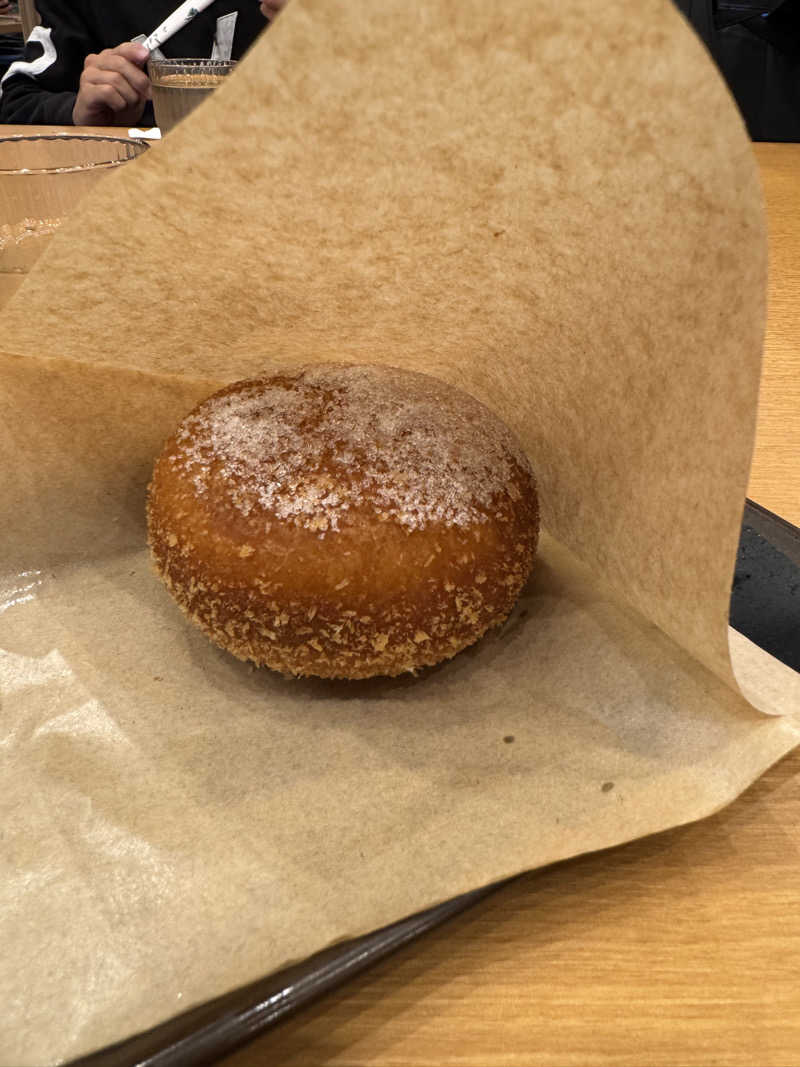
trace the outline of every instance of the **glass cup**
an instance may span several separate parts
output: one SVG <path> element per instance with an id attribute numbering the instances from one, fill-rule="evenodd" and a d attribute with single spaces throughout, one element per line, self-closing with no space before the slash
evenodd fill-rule
<path id="1" fill-rule="evenodd" d="M 151 59 L 148 63 L 148 72 L 151 82 L 155 120 L 162 133 L 166 134 L 210 95 L 234 69 L 237 61 L 205 59 L 180 58 L 176 59 Z"/>
<path id="2" fill-rule="evenodd" d="M 146 141 L 103 136 L 70 134 L 0 136 L 0 307 L 7 301 L 44 250 L 66 215 L 105 173 L 139 156 L 148 146 Z"/>

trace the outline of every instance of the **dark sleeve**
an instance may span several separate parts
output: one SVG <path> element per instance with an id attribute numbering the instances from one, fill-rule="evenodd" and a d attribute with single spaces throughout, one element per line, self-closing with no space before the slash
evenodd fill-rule
<path id="1" fill-rule="evenodd" d="M 269 23 L 260 10 L 257 0 L 251 2 L 239 0 L 239 3 L 235 5 L 239 12 L 233 44 L 232 58 L 239 60 L 259 36 L 269 27 Z"/>
<path id="2" fill-rule="evenodd" d="M 800 7 L 795 0 L 675 0 L 676 5 L 691 23 L 704 42 L 726 81 L 747 126 L 751 140 L 800 142 Z"/>
<path id="3" fill-rule="evenodd" d="M 85 57 L 97 48 L 82 16 L 82 5 L 68 0 L 36 0 L 42 24 L 34 28 L 27 41 L 23 58 L 11 64 L 0 85 L 0 124 L 72 125 L 72 112 Z"/>

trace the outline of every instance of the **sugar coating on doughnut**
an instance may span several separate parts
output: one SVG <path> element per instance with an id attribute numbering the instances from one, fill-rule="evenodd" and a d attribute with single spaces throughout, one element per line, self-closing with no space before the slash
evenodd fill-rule
<path id="1" fill-rule="evenodd" d="M 530 570 L 538 534 L 538 507 L 530 463 L 508 427 L 473 397 L 431 376 L 389 367 L 321 364 L 276 372 L 229 386 L 200 405 L 183 421 L 157 461 L 148 497 L 149 541 L 157 569 L 183 610 L 215 641 L 238 656 L 288 673 L 354 678 L 411 671 L 453 656 L 507 616 Z"/>
<path id="2" fill-rule="evenodd" d="M 222 473 L 236 485 L 233 503 L 245 516 L 255 507 L 319 533 L 338 529 L 341 518 L 351 507 L 365 505 L 382 519 L 393 520 L 410 529 L 420 529 L 433 522 L 462 526 L 485 519 L 484 511 L 509 482 L 512 461 L 526 462 L 508 429 L 498 420 L 489 420 L 476 400 L 462 393 L 454 405 L 453 389 L 434 379 L 389 368 L 353 367 L 346 370 L 323 365 L 307 369 L 301 377 L 277 377 L 218 394 L 187 419 L 176 436 L 183 453 L 172 461 L 183 465 L 199 494 L 205 493 L 212 464 L 220 463 Z"/>

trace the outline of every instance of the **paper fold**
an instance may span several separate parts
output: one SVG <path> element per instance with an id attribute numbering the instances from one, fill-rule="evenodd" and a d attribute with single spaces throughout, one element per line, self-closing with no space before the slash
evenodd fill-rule
<path id="1" fill-rule="evenodd" d="M 27 1063 L 59 1060 L 116 1040 L 322 947 L 508 874 L 699 818 L 724 805 L 799 739 L 794 704 L 758 651 L 744 647 L 748 688 L 764 717 L 737 692 L 728 651 L 728 601 L 755 426 L 766 273 L 764 220 L 755 167 L 743 127 L 718 74 L 669 2 L 570 0 L 553 12 L 515 0 L 494 9 L 476 0 L 433 0 L 417 10 L 391 0 L 377 10 L 325 0 L 294 0 L 212 100 L 139 160 L 109 177 L 61 233 L 3 315 L 4 521 L 6 572 L 0 606 L 11 874 L 0 910 L 7 925 L 0 988 L 16 1005 L 4 1058 Z M 180 416 L 220 384 L 276 365 L 325 359 L 382 362 L 429 371 L 472 391 L 518 432 L 536 468 L 547 534 L 532 581 L 507 627 L 441 668 L 415 679 L 344 686 L 285 680 L 231 660 L 186 624 L 148 568 L 142 500 L 152 458 Z M 68 1034 L 57 1021 L 80 1004 Z"/>

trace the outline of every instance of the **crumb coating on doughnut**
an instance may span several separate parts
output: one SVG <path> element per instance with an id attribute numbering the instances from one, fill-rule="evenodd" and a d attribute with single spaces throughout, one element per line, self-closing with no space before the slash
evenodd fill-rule
<path id="1" fill-rule="evenodd" d="M 538 508 L 532 470 L 520 446 L 506 426 L 473 397 L 427 375 L 387 367 L 318 364 L 235 383 L 203 402 L 182 422 L 157 461 L 148 494 L 149 542 L 156 568 L 181 608 L 212 640 L 238 657 L 290 674 L 348 678 L 395 675 L 440 662 L 456 654 L 506 618 L 530 572 L 538 536 Z"/>

